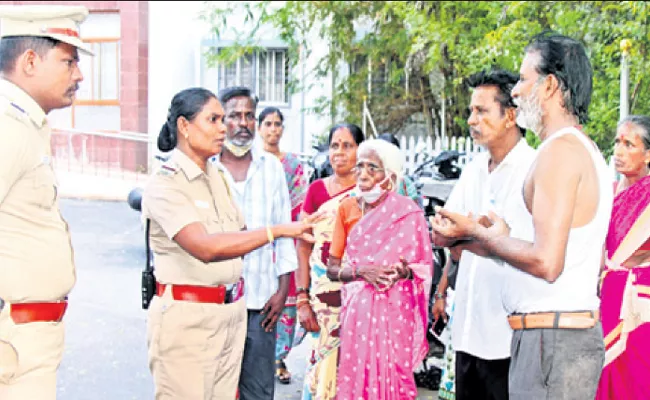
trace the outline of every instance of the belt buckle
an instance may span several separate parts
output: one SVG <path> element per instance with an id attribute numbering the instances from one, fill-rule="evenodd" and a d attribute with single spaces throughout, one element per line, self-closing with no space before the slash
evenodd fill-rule
<path id="1" fill-rule="evenodd" d="M 234 284 L 231 288 L 226 291 L 225 299 L 224 304 L 230 304 L 235 302 L 241 298 L 239 294 L 241 290 L 241 285 L 243 285 L 243 281 L 239 280 L 238 282 Z"/>
<path id="2" fill-rule="evenodd" d="M 226 290 L 224 301 L 224 304 L 229 304 L 233 302 L 233 294 L 236 287 L 236 283 L 235 285 L 231 287 L 232 288 Z"/>

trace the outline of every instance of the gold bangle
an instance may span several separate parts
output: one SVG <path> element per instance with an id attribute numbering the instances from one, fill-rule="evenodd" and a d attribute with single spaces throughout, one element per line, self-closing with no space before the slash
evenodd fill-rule
<path id="1" fill-rule="evenodd" d="M 297 299 L 296 304 L 297 305 L 299 305 L 303 303 L 309 303 L 309 299 L 307 298 L 303 298 L 301 299 Z"/>
<path id="2" fill-rule="evenodd" d="M 275 239 L 270 226 L 268 226 L 266 227 L 267 237 L 270 244 L 273 244 Z"/>
<path id="3" fill-rule="evenodd" d="M 340 267 L 338 274 L 338 280 L 341 281 L 342 281 L 341 279 L 341 275 L 343 271 L 343 267 Z"/>

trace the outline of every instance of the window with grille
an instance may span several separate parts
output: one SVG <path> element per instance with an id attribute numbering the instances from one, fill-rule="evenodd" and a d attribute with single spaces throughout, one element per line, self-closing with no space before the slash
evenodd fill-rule
<path id="1" fill-rule="evenodd" d="M 265 103 L 285 105 L 289 103 L 289 92 L 288 88 L 289 78 L 289 66 L 286 49 L 268 49 L 251 54 L 245 55 L 229 65 L 219 65 L 214 69 L 208 69 L 204 66 L 203 82 L 206 87 L 214 87 L 218 90 L 231 86 L 245 86 L 251 88 L 255 94 L 259 97 L 260 103 Z M 216 82 L 209 82 L 216 78 Z"/>

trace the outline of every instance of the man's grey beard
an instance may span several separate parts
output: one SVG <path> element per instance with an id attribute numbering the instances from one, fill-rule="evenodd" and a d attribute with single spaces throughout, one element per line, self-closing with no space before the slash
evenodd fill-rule
<path id="1" fill-rule="evenodd" d="M 250 145 L 254 140 L 254 136 L 250 131 L 246 130 L 252 138 L 248 139 L 249 140 L 242 139 L 236 135 L 231 139 L 229 141 L 234 145 L 238 147 L 246 147 Z"/>
<path id="2" fill-rule="evenodd" d="M 520 97 L 514 101 L 518 108 L 516 122 L 520 127 L 531 130 L 538 136 L 541 134 L 543 128 L 542 123 L 543 110 L 542 108 L 541 101 L 537 94 L 539 83 L 536 83 L 531 90 L 531 94 L 526 98 Z"/>
<path id="3" fill-rule="evenodd" d="M 252 139 L 246 140 L 235 139 L 231 140 L 231 143 L 238 147 L 245 147 L 251 144 L 254 140 L 254 138 L 250 138 Z"/>

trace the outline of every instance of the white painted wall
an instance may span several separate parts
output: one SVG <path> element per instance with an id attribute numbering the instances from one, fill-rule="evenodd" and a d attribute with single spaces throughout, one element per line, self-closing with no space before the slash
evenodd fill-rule
<path id="1" fill-rule="evenodd" d="M 198 16 L 203 9 L 203 1 L 170 1 L 168 2 L 149 2 L 149 134 L 155 138 L 166 119 L 168 107 L 174 94 L 186 88 L 194 86 L 204 86 L 214 91 L 216 89 L 210 83 L 216 76 L 216 72 L 203 75 L 201 65 L 202 50 L 201 41 L 212 37 L 208 25 L 199 20 Z M 290 98 L 289 106 L 279 107 L 285 116 L 285 131 L 280 147 L 286 151 L 300 152 L 309 151 L 312 135 L 318 135 L 329 130 L 331 123 L 329 116 L 317 116 L 303 112 L 303 108 L 312 107 L 319 96 L 331 96 L 331 78 L 325 78 L 308 92 L 295 94 Z M 327 44 L 319 38 L 315 36 L 309 39 L 313 46 L 313 56 L 306 61 L 305 69 L 306 73 L 314 67 L 317 55 L 321 56 L 329 50 Z M 259 31 L 259 37 L 265 41 L 278 40 L 277 32 L 267 26 Z M 230 25 L 240 30 L 246 29 L 243 15 L 233 17 Z M 223 34 L 220 40 L 234 40 L 236 33 L 231 31 Z M 301 77 L 302 69 L 300 65 L 291 72 Z M 219 6 L 226 6 L 227 2 L 214 2 Z M 263 109 L 264 104 L 259 104 L 258 113 Z"/>
<path id="2" fill-rule="evenodd" d="M 197 51 L 202 37 L 208 29 L 197 19 L 203 3 L 199 1 L 150 1 L 149 6 L 149 44 L 148 109 L 148 130 L 150 135 L 156 138 L 166 120 L 169 106 L 174 95 L 181 90 L 198 85 L 196 63 Z"/>

